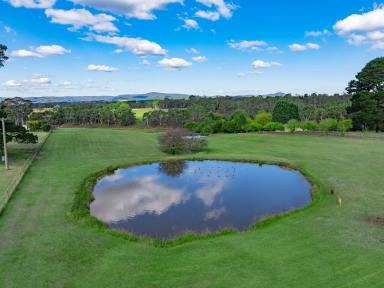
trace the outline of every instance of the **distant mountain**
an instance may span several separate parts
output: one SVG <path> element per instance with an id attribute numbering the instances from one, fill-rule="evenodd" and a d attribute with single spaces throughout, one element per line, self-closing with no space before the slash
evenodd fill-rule
<path id="1" fill-rule="evenodd" d="M 267 97 L 269 96 L 270 97 L 279 97 L 284 96 L 287 94 L 282 92 L 281 92 L 277 92 L 275 93 L 262 95 Z"/>
<path id="2" fill-rule="evenodd" d="M 125 100 L 128 101 L 143 101 L 158 100 L 162 100 L 166 98 L 173 99 L 187 99 L 191 95 L 181 94 L 164 93 L 154 92 L 143 94 L 129 94 L 114 96 L 59 96 L 61 97 L 53 96 L 29 97 L 24 98 L 30 100 L 34 103 L 37 104 L 64 103 L 68 103 L 91 102 L 116 102 Z M 0 101 L 4 100 L 4 98 L 0 98 Z"/>
<path id="3" fill-rule="evenodd" d="M 187 99 L 191 96 L 186 94 L 167 93 L 152 92 L 144 94 L 126 94 L 114 96 L 59 96 L 61 97 L 55 96 L 27 97 L 24 98 L 30 100 L 34 103 L 39 104 L 65 103 L 95 102 L 107 102 L 130 101 L 143 101 L 158 100 L 162 100 L 166 98 L 173 99 Z M 275 97 L 284 96 L 287 94 L 282 92 L 277 92 L 277 93 L 261 95 L 266 97 L 268 96 Z M 236 97 L 250 97 L 255 95 L 242 95 L 240 96 L 233 96 Z M 6 98 L 0 98 L 0 101 L 4 100 Z"/>

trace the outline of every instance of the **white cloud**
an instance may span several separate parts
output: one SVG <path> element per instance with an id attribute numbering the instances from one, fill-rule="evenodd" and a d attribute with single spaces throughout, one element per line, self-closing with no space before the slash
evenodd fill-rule
<path id="1" fill-rule="evenodd" d="M 192 63 L 189 62 L 184 59 L 180 58 L 165 58 L 157 62 L 162 66 L 162 67 L 174 70 L 178 70 L 190 67 L 191 65 L 192 67 Z"/>
<path id="2" fill-rule="evenodd" d="M 251 75 L 257 75 L 264 74 L 264 72 L 260 71 L 248 71 L 246 72 L 242 72 L 238 73 L 238 77 L 240 77 L 244 78 Z"/>
<path id="3" fill-rule="evenodd" d="M 63 55 L 69 53 L 71 53 L 71 50 L 65 48 L 59 45 L 45 45 L 39 46 L 30 50 L 23 49 L 11 51 L 11 56 L 16 57 L 28 57 L 43 58 L 48 56 L 59 55 Z"/>
<path id="4" fill-rule="evenodd" d="M 332 34 L 329 30 L 325 29 L 324 30 L 318 31 L 309 31 L 305 32 L 305 36 L 308 37 L 313 37 L 330 36 Z"/>
<path id="5" fill-rule="evenodd" d="M 220 14 L 218 12 L 208 11 L 204 11 L 200 10 L 195 13 L 195 16 L 201 18 L 212 21 L 216 21 L 220 19 Z"/>
<path id="6" fill-rule="evenodd" d="M 376 30 L 384 28 L 384 7 L 379 7 L 372 11 L 362 14 L 354 14 L 349 16 L 344 19 L 339 21 L 335 24 L 333 28 L 341 35 L 345 35 L 352 32 L 360 31 L 369 31 Z"/>
<path id="7" fill-rule="evenodd" d="M 117 46 L 125 50 L 133 53 L 140 56 L 159 55 L 165 55 L 167 52 L 167 50 L 163 49 L 160 45 L 154 42 L 147 40 L 139 38 L 121 37 L 115 36 L 111 36 L 91 35 L 92 39 L 98 42 L 103 43 L 112 44 Z"/>
<path id="8" fill-rule="evenodd" d="M 156 10 L 165 9 L 168 4 L 177 3 L 182 4 L 184 0 L 110 0 L 106 1 L 96 0 L 71 0 L 72 2 L 100 10 L 113 12 L 113 13 L 129 17 L 134 18 L 145 20 L 151 20 L 156 19 L 156 16 L 152 13 Z"/>
<path id="9" fill-rule="evenodd" d="M 367 37 L 363 35 L 357 34 L 351 34 L 350 36 L 349 34 L 348 42 L 350 45 L 359 46 L 364 44 Z"/>
<path id="10" fill-rule="evenodd" d="M 44 9 L 52 7 L 55 4 L 56 0 L 4 0 L 9 3 L 13 6 L 18 8 L 22 7 L 27 8 L 37 8 Z"/>
<path id="11" fill-rule="evenodd" d="M 200 28 L 198 22 L 192 19 L 183 19 L 184 23 L 184 25 L 182 25 L 182 27 L 188 30 L 194 29 L 197 30 Z"/>
<path id="12" fill-rule="evenodd" d="M 271 47 L 267 47 L 266 50 L 268 53 L 273 54 L 281 54 L 284 52 L 282 51 L 277 47 L 275 46 L 269 46 Z"/>
<path id="13" fill-rule="evenodd" d="M 105 65 L 98 65 L 90 64 L 89 66 L 88 64 L 87 70 L 89 71 L 106 72 L 113 72 L 118 71 L 118 69 L 114 67 L 112 67 Z"/>
<path id="14" fill-rule="evenodd" d="M 198 17 L 213 21 L 216 21 L 220 19 L 220 17 L 229 18 L 231 18 L 233 14 L 233 9 L 234 11 L 237 7 L 233 4 L 227 3 L 223 0 L 195 0 L 199 3 L 200 3 L 209 8 L 213 8 L 214 10 L 207 11 L 205 10 L 200 10 L 195 13 L 195 16 Z"/>
<path id="15" fill-rule="evenodd" d="M 310 43 L 302 44 L 295 43 L 288 46 L 291 51 L 298 52 L 309 50 L 317 50 L 321 48 L 320 45 L 314 43 Z"/>
<path id="16" fill-rule="evenodd" d="M 257 40 L 247 41 L 249 40 L 245 40 L 238 42 L 233 41 L 235 40 L 231 40 L 227 42 L 229 46 L 230 47 L 234 49 L 245 51 L 246 50 L 258 50 L 261 48 L 259 47 L 267 46 L 267 44 L 265 41 Z"/>
<path id="17" fill-rule="evenodd" d="M 18 80 L 9 80 L 3 83 L 2 85 L 9 88 L 25 87 L 32 86 L 43 86 L 51 84 L 51 80 L 49 78 L 45 77 L 34 77 L 30 79 Z"/>
<path id="18" fill-rule="evenodd" d="M 376 5 L 374 10 L 361 14 L 353 14 L 337 22 L 333 27 L 339 35 L 346 37 L 349 44 L 357 46 L 364 45 L 370 45 L 372 49 L 383 49 L 384 47 L 383 43 L 384 39 L 384 9 L 383 5 Z"/>
<path id="19" fill-rule="evenodd" d="M 65 48 L 59 45 L 44 45 L 37 47 L 35 50 L 36 52 L 44 57 L 46 56 L 57 55 L 63 55 L 69 53 L 71 53 L 71 50 Z"/>
<path id="20" fill-rule="evenodd" d="M 76 30 L 86 27 L 92 31 L 99 32 L 119 32 L 118 28 L 112 23 L 117 19 L 115 17 L 103 13 L 99 14 L 93 14 L 87 10 L 83 9 L 73 9 L 69 10 L 55 9 L 47 9 L 45 12 L 46 16 L 51 18 L 51 22 L 53 23 L 72 26 L 71 29 Z"/>
<path id="21" fill-rule="evenodd" d="M 185 50 L 187 51 L 186 52 L 189 54 L 200 54 L 200 52 L 195 48 L 189 48 Z"/>
<path id="22" fill-rule="evenodd" d="M 15 50 L 10 52 L 10 55 L 14 57 L 29 57 L 42 58 L 42 55 L 39 54 L 35 52 L 29 50 L 21 49 L 19 50 Z"/>
<path id="23" fill-rule="evenodd" d="M 201 63 L 209 61 L 208 60 L 208 58 L 204 56 L 197 56 L 195 57 L 194 57 L 191 59 L 195 62 Z"/>
<path id="24" fill-rule="evenodd" d="M 273 62 L 269 62 L 261 60 L 257 60 L 252 63 L 253 68 L 257 69 L 260 68 L 266 68 L 279 67 L 283 65 L 281 63 L 272 61 Z"/>
<path id="25" fill-rule="evenodd" d="M 367 37 L 371 40 L 376 41 L 384 40 L 384 32 L 382 31 L 372 31 L 367 33 Z"/>
<path id="26" fill-rule="evenodd" d="M 151 64 L 149 60 L 144 58 L 143 60 L 142 58 L 141 64 L 144 65 L 150 65 Z"/>

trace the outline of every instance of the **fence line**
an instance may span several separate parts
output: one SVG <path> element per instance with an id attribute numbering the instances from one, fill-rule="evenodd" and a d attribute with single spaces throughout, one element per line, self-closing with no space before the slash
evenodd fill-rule
<path id="1" fill-rule="evenodd" d="M 51 134 L 52 132 L 50 131 L 43 141 L 36 150 L 27 160 L 21 168 L 15 179 L 9 183 L 6 187 L 4 195 L 0 201 L 0 215 L 4 209 L 23 178 L 25 174 L 28 170 L 33 162 L 40 152 L 45 143 Z"/>

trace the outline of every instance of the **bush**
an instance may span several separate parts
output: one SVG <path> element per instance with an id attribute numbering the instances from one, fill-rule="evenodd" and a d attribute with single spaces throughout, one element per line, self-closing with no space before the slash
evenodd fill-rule
<path id="1" fill-rule="evenodd" d="M 335 119 L 325 119 L 321 121 L 319 125 L 320 130 L 325 131 L 337 131 L 338 123 L 339 122 Z"/>
<path id="2" fill-rule="evenodd" d="M 285 129 L 283 124 L 278 122 L 270 122 L 265 125 L 264 124 L 263 130 L 266 131 L 284 131 Z"/>
<path id="3" fill-rule="evenodd" d="M 299 121 L 295 119 L 292 119 L 288 121 L 287 126 L 290 132 L 293 133 L 297 130 L 295 129 L 302 128 L 299 126 L 301 126 Z"/>
<path id="4" fill-rule="evenodd" d="M 262 111 L 264 112 L 259 112 L 256 116 L 255 121 L 260 124 L 264 126 L 268 123 L 271 122 L 272 122 L 272 118 L 273 118 L 271 113 L 266 112 Z"/>
<path id="5" fill-rule="evenodd" d="M 292 103 L 285 101 L 280 101 L 276 103 L 276 104 L 273 111 L 273 121 L 278 122 L 285 124 L 291 119 L 300 120 L 299 111 L 298 106 L 293 103 Z"/>
<path id="6" fill-rule="evenodd" d="M 352 129 L 353 127 L 353 123 L 351 119 L 347 119 L 343 120 L 340 120 L 337 125 L 337 130 L 343 135 L 348 131 Z"/>
<path id="7" fill-rule="evenodd" d="M 229 133 L 235 133 L 244 132 L 244 126 L 246 125 L 249 116 L 243 111 L 242 110 L 238 110 L 233 113 L 228 121 L 227 120 L 224 126 L 224 130 Z"/>
<path id="8" fill-rule="evenodd" d="M 263 129 L 263 125 L 260 124 L 253 120 L 248 120 L 246 124 L 244 126 L 244 131 L 247 132 L 255 132 L 262 131 Z"/>
<path id="9" fill-rule="evenodd" d="M 36 120 L 29 120 L 25 122 L 27 123 L 26 124 L 28 128 L 32 131 L 36 131 L 41 130 L 41 126 L 42 126 L 40 121 Z"/>
<path id="10" fill-rule="evenodd" d="M 169 129 L 166 133 L 159 136 L 159 140 L 160 150 L 166 153 L 174 155 L 184 153 L 194 152 L 202 150 L 207 147 L 207 142 L 206 138 L 192 133 L 185 129 L 179 128 L 174 129 Z"/>
<path id="11" fill-rule="evenodd" d="M 315 131 L 318 127 L 317 123 L 313 121 L 306 121 L 302 123 L 301 127 L 303 130 L 310 131 Z"/>

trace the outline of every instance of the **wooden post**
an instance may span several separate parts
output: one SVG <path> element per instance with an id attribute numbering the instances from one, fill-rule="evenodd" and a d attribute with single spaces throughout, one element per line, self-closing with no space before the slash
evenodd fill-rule
<path id="1" fill-rule="evenodd" d="M 3 118 L 1 118 L 2 125 L 3 137 L 4 152 L 5 168 L 7 170 L 9 170 L 8 160 L 7 147 L 6 138 L 5 123 L 5 119 Z"/>

